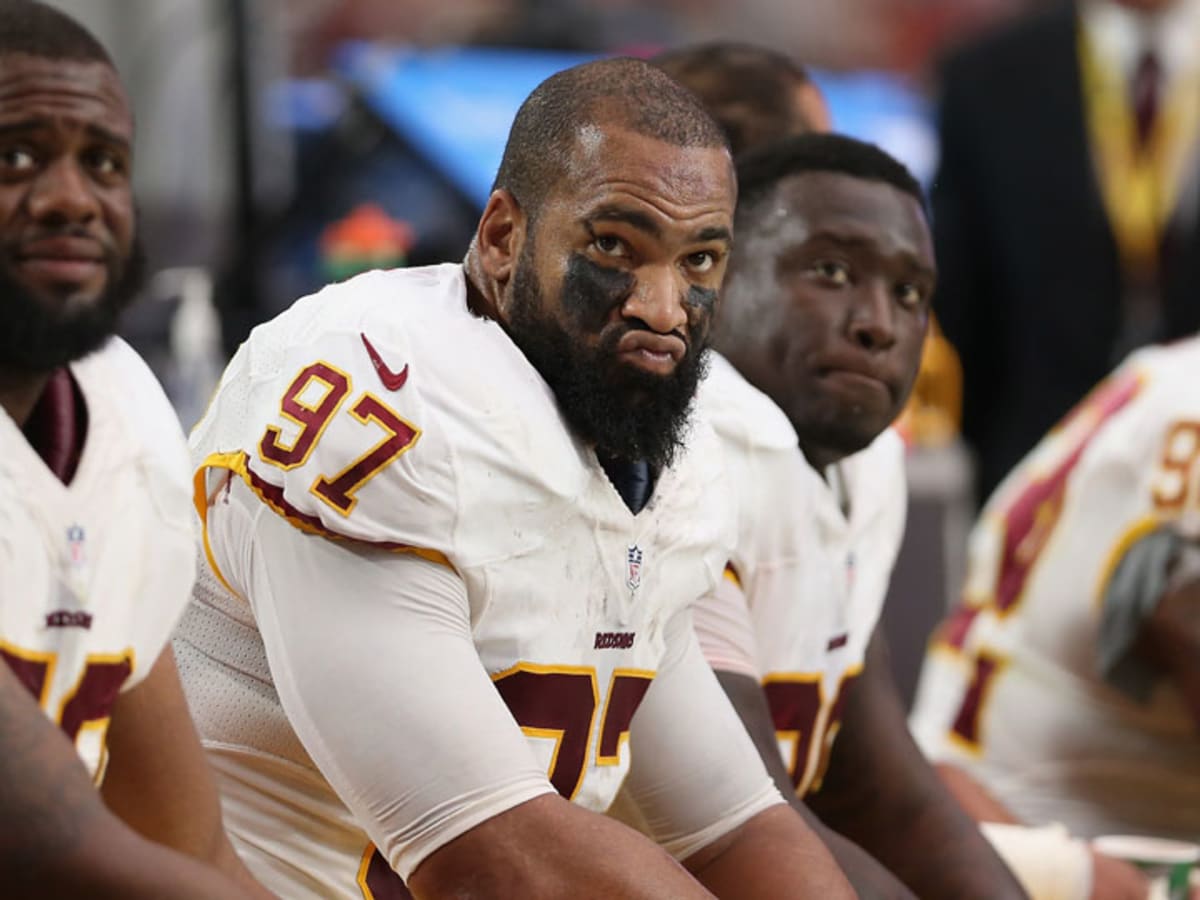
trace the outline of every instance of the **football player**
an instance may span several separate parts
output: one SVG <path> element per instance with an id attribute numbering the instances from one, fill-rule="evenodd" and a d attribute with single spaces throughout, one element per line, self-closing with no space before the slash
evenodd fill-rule
<path id="1" fill-rule="evenodd" d="M 828 131 L 832 124 L 826 100 L 804 67 L 782 53 L 752 44 L 719 41 L 676 48 L 654 57 L 651 62 L 698 96 L 729 138 L 731 151 L 735 157 L 750 149 L 808 131 Z"/>
<path id="2" fill-rule="evenodd" d="M 1195 842 L 1200 835 L 1200 454 L 1200 337 L 1136 353 L 1107 378 L 1016 467 L 992 495 L 970 537 L 968 570 L 961 607 L 944 622 L 927 654 L 911 724 L 916 735 L 968 809 L 981 821 L 1039 825 L 1037 845 L 1016 847 L 1034 877 L 1065 883 L 1062 896 L 1086 896 L 1090 883 L 1101 888 L 1122 875 L 1101 864 L 1092 875 L 1085 839 L 1106 833 L 1140 833 Z"/>
<path id="3" fill-rule="evenodd" d="M 904 405 L 917 372 L 936 274 L 922 190 L 903 166 L 878 148 L 846 137 L 814 132 L 753 150 L 739 161 L 738 248 L 731 262 L 717 347 L 721 352 L 700 390 L 700 405 L 723 440 L 740 502 L 738 543 L 721 585 L 695 610 L 702 646 L 780 785 L 802 810 L 801 797 L 829 828 L 862 846 L 921 897 L 1014 897 L 1022 894 L 1011 875 L 938 780 L 909 737 L 877 624 L 905 524 L 906 484 L 902 443 L 888 427 Z M 908 893 L 838 835 L 824 834 L 861 892 L 889 896 Z"/>
<path id="4" fill-rule="evenodd" d="M 194 555 L 186 447 L 175 413 L 146 366 L 125 343 L 111 336 L 119 314 L 133 296 L 141 271 L 130 182 L 132 116 L 119 78 L 103 47 L 73 20 L 39 3 L 9 0 L 0 7 L 0 293 L 7 317 L 0 335 L 0 726 L 0 892 L 6 898 L 83 896 L 101 898 L 211 898 L 266 897 L 238 861 L 222 829 L 214 783 L 187 711 L 167 641 L 193 587 Z"/>
<path id="5" fill-rule="evenodd" d="M 521 106 L 466 264 L 370 273 L 307 298 L 255 331 L 229 365 L 211 408 L 192 436 L 207 565 L 175 645 L 202 735 L 221 780 L 229 829 L 254 872 L 286 897 L 403 897 L 403 877 L 417 896 L 700 897 L 844 897 L 851 891 L 822 845 L 781 799 L 698 647 L 689 604 L 720 582 L 734 526 L 716 437 L 688 415 L 731 242 L 736 184 L 724 137 L 694 97 L 645 62 L 609 59 L 548 78 Z M 638 802 L 659 846 L 603 815 L 623 782 Z"/>

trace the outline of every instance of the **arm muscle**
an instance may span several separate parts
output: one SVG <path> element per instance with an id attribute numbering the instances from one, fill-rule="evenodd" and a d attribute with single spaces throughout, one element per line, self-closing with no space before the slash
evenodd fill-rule
<path id="1" fill-rule="evenodd" d="M 847 699 L 841 729 L 821 791 L 809 799 L 814 811 L 829 825 L 862 845 L 923 898 L 1015 898 L 1025 896 L 1016 880 L 942 784 L 909 735 L 900 699 L 891 678 L 886 648 L 878 631 L 869 646 L 863 674 Z"/>
<path id="2" fill-rule="evenodd" d="M 47 719 L 6 665 L 0 663 L 0 876 L 6 897 L 15 899 L 51 896 L 86 896 L 103 900 L 151 900 L 167 896 L 192 900 L 230 900 L 246 896 L 230 882 L 211 869 L 148 841 L 127 828 L 107 811 L 69 742 Z"/>

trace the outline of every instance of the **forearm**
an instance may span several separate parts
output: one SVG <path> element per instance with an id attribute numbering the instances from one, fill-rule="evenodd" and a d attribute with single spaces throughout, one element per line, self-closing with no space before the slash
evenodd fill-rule
<path id="1" fill-rule="evenodd" d="M 168 896 L 185 900 L 229 900 L 244 895 L 219 873 L 140 838 L 107 811 L 74 751 L 60 731 L 52 726 L 4 665 L 0 663 L 0 878 L 6 899 L 83 896 L 100 899 L 151 900 Z"/>
<path id="2" fill-rule="evenodd" d="M 806 820 L 828 849 L 861 900 L 915 900 L 915 895 L 878 861 L 854 842 L 826 826 L 800 799 L 792 795 L 791 804 Z"/>
<path id="3" fill-rule="evenodd" d="M 951 763 L 939 763 L 934 765 L 936 774 L 961 808 L 973 819 L 978 822 L 991 822 L 1003 824 L 1021 824 L 1011 811 L 964 770 Z"/>
<path id="4" fill-rule="evenodd" d="M 835 900 L 855 897 L 854 891 L 823 845 L 814 842 L 802 850 L 811 834 L 801 818 L 787 804 L 780 804 L 757 814 L 729 835 L 688 858 L 685 864 L 701 883 L 718 897 L 745 900 L 779 900 L 783 898 L 812 898 L 816 900 Z"/>
<path id="5" fill-rule="evenodd" d="M 996 798 L 966 771 L 952 764 L 945 763 L 935 766 L 939 778 L 968 814 L 978 822 L 984 835 L 1032 897 L 1090 896 L 1096 900 L 1103 898 L 1145 897 L 1148 887 L 1144 876 L 1129 864 L 1091 851 L 1086 841 L 1071 837 L 1061 825 L 1026 827 Z"/>
<path id="6" fill-rule="evenodd" d="M 549 898 L 562 897 L 602 900 L 615 897 L 643 900 L 658 898 L 706 898 L 712 896 L 673 859 L 646 838 L 618 822 L 577 807 L 555 795 L 545 795 L 488 820 L 433 853 L 415 869 L 407 884 L 417 900 L 470 897 L 474 900 L 504 900 L 511 897 Z"/>
<path id="7" fill-rule="evenodd" d="M 68 853 L 29 854 L 15 864 L 6 856 L 3 864 L 4 896 L 13 900 L 39 900 L 46 897 L 87 897 L 93 900 L 160 900 L 166 896 L 177 900 L 264 900 L 271 896 L 258 887 L 255 892 L 246 891 L 216 870 L 136 836 L 111 817 L 105 816 L 86 829 Z"/>
<path id="8" fill-rule="evenodd" d="M 1193 576 L 1183 583 L 1173 586 L 1160 600 L 1152 615 L 1144 623 L 1138 647 L 1139 651 L 1170 678 L 1193 717 L 1196 728 L 1200 731 L 1200 578 Z M 1189 550 L 1193 569 L 1200 568 L 1200 561 L 1195 560 L 1200 554 L 1193 545 Z"/>
<path id="9" fill-rule="evenodd" d="M 909 735 L 900 701 L 891 678 L 886 650 L 878 637 L 872 641 L 864 672 L 847 701 L 842 726 L 821 791 L 807 799 L 814 812 L 829 826 L 862 846 L 922 898 L 1016 898 L 1025 896 L 1017 881 L 935 774 Z"/>
<path id="10" fill-rule="evenodd" d="M 184 854 L 224 873 L 254 900 L 268 900 L 273 896 L 255 881 L 235 852 L 224 831 L 217 789 L 183 696 L 172 651 L 168 645 L 142 683 L 121 694 L 114 705 L 108 736 L 109 762 L 101 794 L 109 810 L 146 839 Z"/>
<path id="11" fill-rule="evenodd" d="M 907 888 L 866 852 L 852 842 L 824 825 L 821 821 L 796 794 L 779 752 L 766 698 L 758 681 L 740 673 L 717 671 L 718 680 L 733 705 L 755 745 L 764 764 L 780 792 L 828 849 L 862 900 L 901 900 L 912 897 Z"/>
<path id="12" fill-rule="evenodd" d="M 814 809 L 829 826 L 866 848 L 921 898 L 1016 898 L 1025 896 L 1009 871 L 980 833 L 977 826 L 939 785 L 921 782 L 902 789 L 866 785 L 860 790 L 832 790 L 811 802 Z M 938 847 L 937 854 L 928 853 L 928 847 Z"/>

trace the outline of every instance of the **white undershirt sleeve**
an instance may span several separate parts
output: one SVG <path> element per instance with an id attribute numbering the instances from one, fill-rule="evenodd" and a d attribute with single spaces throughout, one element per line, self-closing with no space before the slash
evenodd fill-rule
<path id="1" fill-rule="evenodd" d="M 691 610 L 687 608 L 667 623 L 666 638 L 669 654 L 632 721 L 630 732 L 631 769 L 625 787 L 651 836 L 678 859 L 684 859 L 748 821 L 759 812 L 784 801 L 773 784 L 755 748 L 702 653 L 694 631 Z"/>
<path id="2" fill-rule="evenodd" d="M 719 580 L 715 590 L 695 604 L 693 610 L 695 627 L 703 655 L 714 670 L 744 675 L 758 681 L 760 677 L 756 661 L 756 648 L 753 627 L 743 588 L 727 575 Z"/>
<path id="3" fill-rule="evenodd" d="M 249 599 L 262 636 L 274 684 L 292 727 L 319 769 L 394 869 L 405 879 L 430 853 L 483 821 L 553 789 L 481 663 L 472 641 L 465 585 L 452 569 L 416 556 L 340 543 L 302 533 L 254 499 L 251 524 L 247 544 L 231 547 L 237 587 Z M 236 500 L 223 510 L 218 503 L 209 513 L 210 538 L 221 545 L 221 521 L 248 510 Z M 238 482 L 233 493 L 249 493 Z"/>

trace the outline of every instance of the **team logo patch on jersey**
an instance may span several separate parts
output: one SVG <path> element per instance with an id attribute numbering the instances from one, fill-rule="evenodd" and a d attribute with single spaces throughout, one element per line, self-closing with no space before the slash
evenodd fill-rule
<path id="1" fill-rule="evenodd" d="M 85 546 L 85 532 L 83 528 L 76 524 L 67 529 L 68 559 L 72 565 L 78 567 L 84 565 L 86 561 Z"/>
<path id="2" fill-rule="evenodd" d="M 45 628 L 66 628 L 75 627 L 90 629 L 93 615 L 82 610 L 83 603 L 81 599 L 86 588 L 86 533 L 82 526 L 74 524 L 66 530 L 68 568 L 59 581 L 55 606 L 59 607 L 45 615 Z"/>
<path id="3" fill-rule="evenodd" d="M 643 564 L 643 552 L 636 544 L 631 546 L 627 550 L 627 585 L 632 591 L 636 591 L 640 587 Z"/>

